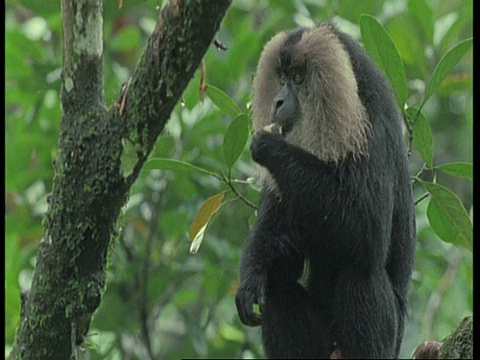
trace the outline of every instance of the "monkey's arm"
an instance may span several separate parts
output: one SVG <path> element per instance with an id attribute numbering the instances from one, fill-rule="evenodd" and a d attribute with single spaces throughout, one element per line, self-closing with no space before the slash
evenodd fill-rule
<path id="1" fill-rule="evenodd" d="M 240 266 L 240 285 L 237 291 L 236 298 L 236 305 L 241 320 L 245 325 L 254 326 L 261 325 L 262 320 L 261 315 L 254 312 L 253 304 L 258 304 L 262 309 L 265 305 L 267 282 L 267 273 L 272 261 L 271 240 L 275 233 L 275 224 L 274 219 L 271 215 L 275 209 L 275 198 L 269 191 L 263 190 L 261 194 L 256 221 L 248 235 L 245 247 L 242 254 Z"/>
<path id="2" fill-rule="evenodd" d="M 376 171 L 376 178 L 371 178 L 376 154 L 372 154 L 367 161 L 353 163 L 351 159 L 343 160 L 348 163 L 338 165 L 322 161 L 315 156 L 300 148 L 286 142 L 280 135 L 260 131 L 252 138 L 252 159 L 269 170 L 277 185 L 283 202 L 290 207 L 290 211 L 300 215 L 305 224 L 311 224 L 323 237 L 326 230 L 336 234 L 335 248 L 342 249 L 342 257 L 364 262 L 364 266 L 369 266 L 378 252 L 384 253 L 388 243 L 379 246 L 373 239 L 390 237 L 389 222 L 381 221 L 391 212 L 392 194 L 387 188 L 392 182 L 389 177 L 389 171 Z M 355 234 L 357 239 L 353 243 L 349 234 Z M 378 199 L 378 194 L 382 194 L 382 199 Z M 319 227 L 319 221 L 324 225 Z"/>
<path id="3" fill-rule="evenodd" d="M 315 194 L 331 193 L 335 191 L 336 171 L 335 166 L 326 163 L 320 160 L 315 156 L 296 146 L 287 143 L 283 137 L 278 134 L 268 132 L 261 130 L 254 135 L 252 141 L 251 150 L 253 160 L 267 169 L 273 177 L 280 191 L 282 197 L 286 203 L 293 204 L 297 204 L 303 208 L 308 207 L 310 200 L 316 209 L 318 206 L 317 199 L 313 198 Z M 320 185 L 323 190 L 320 192 L 312 192 L 313 189 L 317 189 Z"/>
<path id="4" fill-rule="evenodd" d="M 291 231 L 287 232 L 287 226 L 285 218 L 285 209 L 280 205 L 276 196 L 271 192 L 264 189 L 261 195 L 256 222 L 249 234 L 242 254 L 240 268 L 240 285 L 236 295 L 236 305 L 241 320 L 245 325 L 257 326 L 262 323 L 261 315 L 254 312 L 253 305 L 258 303 L 261 311 L 265 308 L 265 303 L 268 299 L 268 290 L 280 281 L 284 281 L 290 278 L 295 280 L 301 276 L 303 268 L 303 255 L 299 244 L 293 244 Z"/>

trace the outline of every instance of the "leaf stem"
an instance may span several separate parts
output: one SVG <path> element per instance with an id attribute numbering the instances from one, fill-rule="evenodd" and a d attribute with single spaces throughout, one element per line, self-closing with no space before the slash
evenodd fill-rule
<path id="1" fill-rule="evenodd" d="M 255 204 L 254 204 L 250 201 L 244 196 L 240 193 L 238 191 L 233 185 L 232 181 L 230 178 L 224 177 L 222 180 L 232 191 L 236 196 L 248 206 L 256 210 L 257 208 Z"/>
<path id="2" fill-rule="evenodd" d="M 415 199 L 414 206 L 416 206 L 422 201 L 428 197 L 429 197 L 430 194 L 427 192 L 425 193 L 421 196 L 421 197 L 416 200 Z"/>

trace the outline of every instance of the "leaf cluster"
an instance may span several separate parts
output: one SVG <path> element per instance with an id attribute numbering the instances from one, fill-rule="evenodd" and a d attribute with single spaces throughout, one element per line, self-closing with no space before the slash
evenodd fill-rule
<path id="1" fill-rule="evenodd" d="M 403 111 L 407 128 L 413 140 L 413 144 L 429 169 L 444 171 L 452 175 L 472 179 L 472 163 L 450 163 L 434 166 L 433 161 L 434 146 L 432 131 L 428 121 L 422 110 L 425 105 L 455 66 L 472 46 L 473 38 L 461 41 L 443 55 L 435 66 L 431 76 L 428 80 L 425 92 L 419 106 L 409 105 L 407 101 L 407 82 L 402 59 L 391 38 L 387 32 L 375 18 L 369 15 L 362 15 L 359 22 L 365 49 L 383 71 L 392 84 L 398 105 Z M 425 188 L 431 197 L 427 213 L 430 224 L 437 235 L 443 240 L 473 250 L 473 226 L 467 212 L 458 196 L 449 189 L 434 182 L 429 182 L 416 178 Z"/>

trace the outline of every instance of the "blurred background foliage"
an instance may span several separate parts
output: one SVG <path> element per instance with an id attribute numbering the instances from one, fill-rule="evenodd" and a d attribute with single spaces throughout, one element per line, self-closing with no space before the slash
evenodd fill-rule
<path id="1" fill-rule="evenodd" d="M 213 177 L 181 172 L 144 170 L 136 182 L 119 223 L 121 230 L 110 256 L 107 288 L 86 339 L 86 346 L 80 352 L 83 359 L 167 359 L 204 357 L 259 358 L 263 356 L 260 341 L 260 329 L 242 326 L 235 311 L 234 296 L 238 282 L 239 254 L 255 211 L 230 194 L 226 195 L 227 202 L 207 230 L 204 242 L 197 254 L 190 254 L 189 226 L 206 198 L 229 188 Z M 29 288 L 34 268 L 37 247 L 42 237 L 42 217 L 47 208 L 46 197 L 51 190 L 53 175 L 52 161 L 57 151 L 60 116 L 59 90 L 62 55 L 60 1 L 6 0 L 5 171 L 5 231 L 5 353 L 9 352 L 19 318 L 20 292 Z M 408 105 L 419 105 L 434 67 L 445 52 L 463 39 L 472 37 L 472 0 L 322 0 L 269 1 L 265 0 L 234 0 L 216 37 L 228 50 L 224 51 L 212 45 L 205 57 L 206 82 L 223 90 L 246 112 L 250 100 L 252 77 L 262 47 L 277 31 L 330 19 L 341 29 L 359 39 L 358 19 L 361 14 L 370 14 L 379 20 L 391 36 L 404 62 L 408 87 Z M 410 358 L 416 346 L 426 339 L 440 340 L 450 332 L 464 316 L 473 313 L 472 252 L 441 241 L 431 229 L 426 218 L 427 199 L 416 206 L 418 238 L 416 265 L 410 299 L 410 315 L 401 355 Z M 219 110 L 207 96 L 202 104 L 199 98 L 200 74 L 198 70 L 156 145 L 153 156 L 177 159 L 219 172 L 228 171 L 222 152 L 223 137 L 232 119 Z M 455 67 L 423 109 L 434 133 L 434 164 L 472 161 L 472 53 L 471 49 Z M 117 1 L 104 1 L 104 47 L 105 97 L 108 107 L 115 101 L 121 85 L 130 77 L 163 4 L 160 0 L 124 0 L 120 10 Z M 470 180 L 438 172 L 435 179 L 456 193 L 472 218 L 472 184 Z M 247 146 L 231 173 L 233 178 L 245 180 L 255 173 Z M 238 184 L 237 189 L 252 202 L 257 202 L 257 190 L 247 184 Z M 423 162 L 414 148 L 410 163 L 412 176 L 421 170 Z M 415 185 L 416 199 L 424 194 L 423 187 Z M 433 31 L 424 24 L 434 23 Z M 411 11 L 413 6 L 421 6 L 420 10 Z"/>

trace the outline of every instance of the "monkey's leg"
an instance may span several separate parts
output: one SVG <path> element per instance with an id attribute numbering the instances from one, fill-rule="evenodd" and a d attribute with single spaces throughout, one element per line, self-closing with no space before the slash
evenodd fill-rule
<path id="1" fill-rule="evenodd" d="M 395 296 L 389 280 L 385 270 L 381 269 L 370 273 L 356 269 L 349 268 L 340 274 L 336 287 L 333 302 L 334 313 L 333 336 L 341 350 L 342 358 L 346 359 L 353 358 L 394 358 L 395 354 L 397 331 L 397 313 Z"/>
<path id="2" fill-rule="evenodd" d="M 262 331 L 264 348 L 267 356 L 276 359 L 285 358 L 296 359 L 329 358 L 332 350 L 329 332 L 325 323 L 323 323 L 319 313 L 313 308 L 307 292 L 302 286 L 295 281 L 290 281 L 269 288 L 265 309 L 262 309 L 263 325 Z"/>

